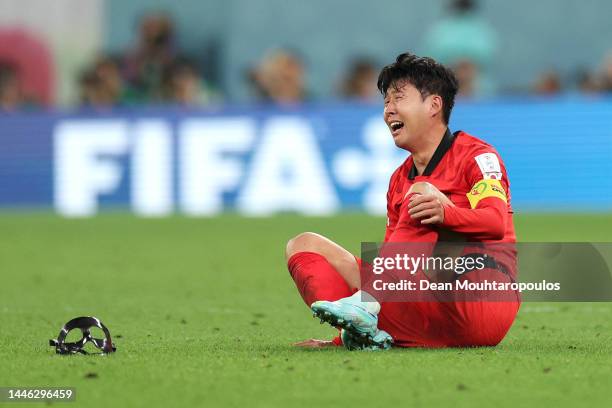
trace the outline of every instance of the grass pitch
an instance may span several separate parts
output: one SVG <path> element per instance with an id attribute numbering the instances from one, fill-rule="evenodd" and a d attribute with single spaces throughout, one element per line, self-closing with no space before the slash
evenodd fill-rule
<path id="1" fill-rule="evenodd" d="M 77 406 L 186 406 L 286 407 L 475 406 L 518 407 L 607 406 L 612 398 L 612 303 L 525 303 L 507 338 L 497 348 L 424 350 L 404 349 L 380 353 L 348 352 L 343 349 L 303 350 L 293 348 L 290 343 L 310 337 L 330 338 L 334 330 L 315 321 L 301 300 L 284 266 L 283 251 L 287 238 L 307 229 L 325 234 L 356 253 L 361 241 L 377 241 L 383 237 L 384 219 L 354 214 L 327 219 L 286 216 L 264 219 L 244 219 L 234 216 L 205 219 L 174 218 L 158 220 L 144 220 L 125 215 L 108 215 L 86 220 L 67 220 L 44 214 L 5 214 L 0 217 L 0 251 L 0 386 L 38 387 L 63 386 L 77 387 Z M 612 241 L 612 215 L 582 216 L 519 216 L 516 220 L 520 241 Z M 67 320 L 80 315 L 95 315 L 109 326 L 119 351 L 111 356 L 58 356 L 47 343 Z"/>

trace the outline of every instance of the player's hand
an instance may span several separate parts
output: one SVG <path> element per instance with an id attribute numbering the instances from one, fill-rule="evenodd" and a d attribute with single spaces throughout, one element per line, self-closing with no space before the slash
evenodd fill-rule
<path id="1" fill-rule="evenodd" d="M 441 199 L 435 194 L 415 194 L 410 199 L 408 206 L 408 212 L 412 219 L 420 220 L 422 224 L 441 224 L 444 220 L 444 205 Z"/>
<path id="2" fill-rule="evenodd" d="M 308 339 L 310 340 L 305 340 L 300 342 L 294 343 L 293 346 L 305 348 L 319 348 L 335 346 L 335 345 L 332 340 L 328 340 Z"/>

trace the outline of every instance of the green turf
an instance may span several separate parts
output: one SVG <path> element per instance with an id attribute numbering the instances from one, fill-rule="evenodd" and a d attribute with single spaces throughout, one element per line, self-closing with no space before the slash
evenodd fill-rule
<path id="1" fill-rule="evenodd" d="M 137 406 L 340 407 L 523 406 L 607 406 L 612 398 L 612 305 L 606 303 L 524 304 L 507 338 L 497 348 L 429 350 L 402 349 L 383 353 L 348 352 L 342 349 L 306 351 L 293 348 L 290 343 L 310 337 L 331 337 L 333 330 L 316 322 L 301 301 L 284 266 L 283 251 L 286 239 L 303 230 L 319 231 L 356 252 L 361 241 L 380 241 L 385 220 L 355 214 L 327 219 L 285 216 L 268 219 L 244 219 L 234 216 L 206 219 L 174 218 L 148 221 L 125 215 L 108 215 L 86 220 L 67 220 L 44 214 L 13 214 L 0 216 L 0 274 L 0 386 L 71 386 L 77 388 L 77 403 L 69 406 L 110 407 Z M 522 241 L 611 241 L 612 215 L 517 217 L 517 231 Z M 116 338 L 118 353 L 108 356 L 57 356 L 47 343 L 67 320 L 78 315 L 100 316 Z"/>

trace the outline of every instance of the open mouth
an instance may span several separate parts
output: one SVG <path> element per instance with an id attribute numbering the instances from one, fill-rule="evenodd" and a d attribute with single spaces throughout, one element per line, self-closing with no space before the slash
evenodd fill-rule
<path id="1" fill-rule="evenodd" d="M 390 128 L 392 133 L 394 136 L 404 127 L 404 123 L 400 121 L 393 121 L 389 123 L 389 128 Z"/>

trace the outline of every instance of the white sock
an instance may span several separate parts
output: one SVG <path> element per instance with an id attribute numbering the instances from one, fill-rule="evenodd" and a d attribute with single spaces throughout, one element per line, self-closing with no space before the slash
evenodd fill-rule
<path id="1" fill-rule="evenodd" d="M 381 307 L 379 302 L 371 295 L 369 293 L 362 290 L 360 290 L 348 298 L 353 303 L 358 304 L 362 307 L 366 309 L 370 313 L 376 315 L 379 313 Z"/>

